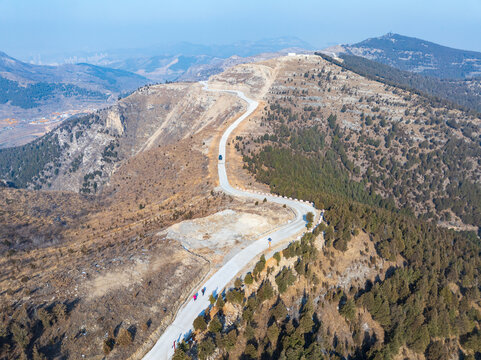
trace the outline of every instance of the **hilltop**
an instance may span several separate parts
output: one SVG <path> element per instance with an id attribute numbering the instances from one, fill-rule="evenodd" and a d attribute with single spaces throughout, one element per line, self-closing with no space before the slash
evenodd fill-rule
<path id="1" fill-rule="evenodd" d="M 319 52 L 342 66 L 363 76 L 430 97 L 435 101 L 443 101 L 443 106 L 450 107 L 454 106 L 475 112 L 481 112 L 481 77 L 479 76 L 481 67 L 481 53 L 450 48 L 422 40 L 390 33 L 381 37 L 373 38 L 351 45 L 340 45 L 328 48 Z"/>
<path id="2" fill-rule="evenodd" d="M 467 79 L 481 76 L 481 53 L 473 51 L 455 49 L 424 40 L 391 33 L 382 36 L 368 39 L 351 45 L 340 45 L 330 49 L 325 50 L 329 52 L 359 56 L 385 64 L 399 69 L 444 79 Z"/>

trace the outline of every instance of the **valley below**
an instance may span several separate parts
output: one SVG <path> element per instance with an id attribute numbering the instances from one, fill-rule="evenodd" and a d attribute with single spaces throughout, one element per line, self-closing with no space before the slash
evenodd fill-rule
<path id="1" fill-rule="evenodd" d="M 87 114 L 93 112 L 99 108 L 107 106 L 107 103 L 101 103 L 99 104 L 92 104 L 80 106 L 76 108 L 71 108 L 65 111 L 55 111 L 38 117 L 38 112 L 34 112 L 26 113 L 22 111 L 18 113 L 11 109 L 5 110 L 4 116 L 13 116 L 0 119 L 0 148 L 5 148 L 18 146 L 26 144 L 40 137 L 53 130 L 63 122 L 74 116 Z"/>

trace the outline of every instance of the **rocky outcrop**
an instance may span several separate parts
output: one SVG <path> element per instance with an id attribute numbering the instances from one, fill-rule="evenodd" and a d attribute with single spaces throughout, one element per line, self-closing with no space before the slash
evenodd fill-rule
<path id="1" fill-rule="evenodd" d="M 106 117 L 106 122 L 105 126 L 107 130 L 113 134 L 118 135 L 123 135 L 125 130 L 121 113 L 120 113 L 118 105 L 115 105 L 110 108 L 107 112 Z"/>

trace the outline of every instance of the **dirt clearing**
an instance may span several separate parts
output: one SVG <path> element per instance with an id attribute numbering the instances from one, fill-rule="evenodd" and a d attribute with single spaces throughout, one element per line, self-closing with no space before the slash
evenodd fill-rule
<path id="1" fill-rule="evenodd" d="M 202 250 L 203 255 L 211 255 L 224 257 L 223 262 L 227 261 L 229 256 L 222 256 L 230 252 L 235 252 L 238 248 L 243 248 L 264 234 L 267 234 L 293 218 L 293 214 L 291 210 L 282 207 L 275 204 L 269 204 L 255 205 L 254 201 L 241 204 L 235 204 L 231 209 L 227 209 L 205 217 L 192 220 L 186 220 L 171 226 L 158 234 L 169 239 L 176 240 L 182 243 L 187 249 L 196 251 Z"/>

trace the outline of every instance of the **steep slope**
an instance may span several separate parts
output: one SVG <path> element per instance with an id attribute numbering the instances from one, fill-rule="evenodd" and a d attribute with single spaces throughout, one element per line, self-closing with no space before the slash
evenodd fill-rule
<path id="1" fill-rule="evenodd" d="M 349 45 L 342 45 L 337 49 L 333 49 L 334 52 L 343 53 L 364 57 L 399 69 L 436 77 L 444 79 L 463 79 L 481 76 L 481 53 L 473 51 L 455 49 L 440 45 L 427 41 L 415 38 L 403 36 L 398 34 L 389 33 L 383 36 L 375 38 L 371 38 L 355 44 Z"/>
<path id="2" fill-rule="evenodd" d="M 217 94 L 203 94 L 200 85 L 182 84 L 175 84 L 144 87 L 130 96 L 119 101 L 116 105 L 92 115 L 83 116 L 65 123 L 43 137 L 20 147 L 0 150 L 0 177 L 13 183 L 18 187 L 58 190 L 67 190 L 89 194 L 98 192 L 109 180 L 111 174 L 120 164 L 142 150 L 150 148 L 160 143 L 171 144 L 198 132 L 214 121 L 219 115 L 224 114 L 224 105 L 222 101 L 216 102 Z M 233 107 L 227 111 L 235 112 L 238 108 Z"/>
<path id="3" fill-rule="evenodd" d="M 262 257 L 246 275 L 235 280 L 229 289 L 212 300 L 212 305 L 201 312 L 194 322 L 195 331 L 185 340 L 180 339 L 173 359 L 226 358 L 257 359 L 272 358 L 303 359 L 419 359 L 436 360 L 462 357 L 475 360 L 480 355 L 479 338 L 480 330 L 479 289 L 473 277 L 479 275 L 479 245 L 459 233 L 438 229 L 433 225 L 370 207 L 364 207 L 339 198 L 333 200 L 328 227 L 322 225 L 271 258 Z M 343 252 L 333 249 L 329 242 L 330 233 L 348 218 L 353 219 L 351 231 L 356 233 Z M 405 247 L 393 251 L 391 259 L 379 253 L 379 231 L 402 232 L 405 237 L 396 240 Z M 453 274 L 452 261 L 465 268 L 476 269 L 469 275 Z M 324 230 L 328 243 L 322 247 Z M 338 208 L 345 208 L 345 213 L 336 213 Z"/>
<path id="4" fill-rule="evenodd" d="M 452 107 L 458 107 L 469 111 L 481 113 L 481 79 L 456 80 L 440 79 L 434 77 L 421 75 L 416 73 L 400 70 L 391 66 L 387 65 L 358 56 L 342 54 L 336 59 L 331 57 L 324 52 L 316 53 L 322 56 L 327 60 L 367 78 L 375 80 L 411 91 L 429 97 L 441 106 Z"/>

